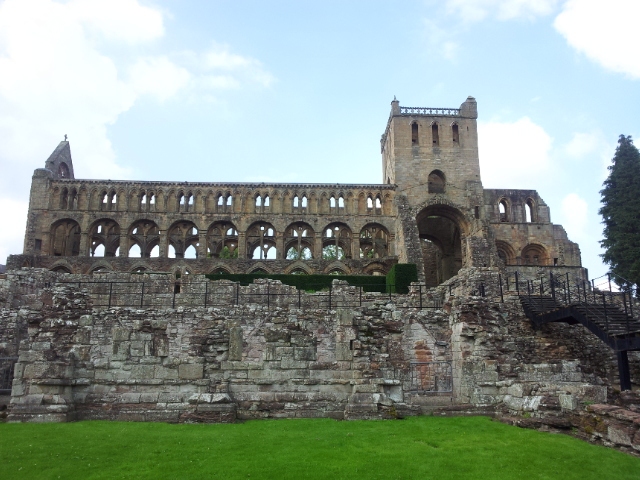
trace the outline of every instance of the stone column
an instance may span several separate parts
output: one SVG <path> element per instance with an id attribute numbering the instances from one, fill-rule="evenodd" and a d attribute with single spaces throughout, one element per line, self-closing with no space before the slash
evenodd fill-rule
<path id="1" fill-rule="evenodd" d="M 354 259 L 360 259 L 360 245 L 359 236 L 354 233 L 352 233 L 351 246 L 351 258 Z"/>
<path id="2" fill-rule="evenodd" d="M 206 238 L 207 230 L 199 230 L 198 233 L 199 239 L 197 247 L 196 245 L 197 257 L 198 259 L 202 259 L 207 258 L 207 249 Z"/>
<path id="3" fill-rule="evenodd" d="M 159 230 L 159 235 L 160 239 L 159 244 L 159 258 L 167 258 L 168 256 L 168 243 L 167 230 Z"/>
<path id="4" fill-rule="evenodd" d="M 317 259 L 322 260 L 322 232 L 316 232 L 315 234 L 314 245 L 313 258 Z"/>
<path id="5" fill-rule="evenodd" d="M 120 233 L 119 246 L 119 257 L 128 257 L 129 247 L 129 239 L 127 234 Z"/>
<path id="6" fill-rule="evenodd" d="M 247 232 L 238 232 L 238 258 L 241 259 L 246 259 L 247 257 L 246 233 Z"/>
<path id="7" fill-rule="evenodd" d="M 276 232 L 276 259 L 280 260 L 286 258 L 286 252 L 284 252 L 284 234 L 280 232 Z"/>
<path id="8" fill-rule="evenodd" d="M 81 234 L 80 241 L 79 256 L 83 256 L 87 257 L 90 256 L 89 245 L 89 236 L 87 232 L 82 232 Z"/>

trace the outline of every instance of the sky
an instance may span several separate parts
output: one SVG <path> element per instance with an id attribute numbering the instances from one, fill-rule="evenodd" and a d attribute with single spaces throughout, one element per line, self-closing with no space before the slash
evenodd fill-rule
<path id="1" fill-rule="evenodd" d="M 59 0 L 0 0 L 0 264 L 10 253 L 21 253 L 31 178 L 67 133 L 77 178 L 223 182 L 382 183 L 379 139 L 385 128 L 393 97 L 409 107 L 457 107 L 470 95 L 477 98 L 481 173 L 484 188 L 536 189 L 551 209 L 551 220 L 564 226 L 571 240 L 580 243 L 583 264 L 594 278 L 608 271 L 599 258 L 601 233 L 600 192 L 620 134 L 640 137 L 640 42 L 637 35 L 639 0 L 547 0 L 349 1 Z"/>

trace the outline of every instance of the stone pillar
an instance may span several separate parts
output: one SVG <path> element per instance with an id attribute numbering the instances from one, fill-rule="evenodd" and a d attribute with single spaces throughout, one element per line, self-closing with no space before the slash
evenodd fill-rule
<path id="1" fill-rule="evenodd" d="M 276 246 L 276 259 L 282 259 L 286 258 L 286 252 L 284 252 L 284 234 L 280 232 L 276 232 L 276 240 L 275 238 Z"/>
<path id="2" fill-rule="evenodd" d="M 354 259 L 360 259 L 360 245 L 359 236 L 354 233 L 352 233 L 351 246 L 351 258 Z"/>
<path id="3" fill-rule="evenodd" d="M 119 257 L 128 257 L 129 247 L 129 239 L 127 234 L 120 233 L 119 246 Z"/>
<path id="4" fill-rule="evenodd" d="M 313 258 L 317 259 L 322 260 L 322 232 L 316 232 L 315 234 L 314 245 Z"/>
<path id="5" fill-rule="evenodd" d="M 162 258 L 167 258 L 168 256 L 168 243 L 167 230 L 159 230 L 159 235 L 160 239 L 159 244 L 159 257 Z"/>
<path id="6" fill-rule="evenodd" d="M 247 257 L 246 232 L 238 232 L 238 258 L 241 259 L 246 259 Z"/>
<path id="7" fill-rule="evenodd" d="M 207 252 L 206 235 L 207 231 L 205 230 L 200 230 L 198 231 L 199 239 L 197 247 L 196 245 L 197 257 L 198 259 L 202 259 L 207 258 Z"/>
<path id="8" fill-rule="evenodd" d="M 86 256 L 84 257 L 90 256 L 89 245 L 89 236 L 87 232 L 82 232 L 81 235 L 80 241 L 79 256 Z M 52 253 L 54 252 L 49 252 Z"/>

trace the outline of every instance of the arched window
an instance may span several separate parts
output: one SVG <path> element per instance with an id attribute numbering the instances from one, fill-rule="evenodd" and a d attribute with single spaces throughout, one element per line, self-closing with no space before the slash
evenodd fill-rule
<path id="1" fill-rule="evenodd" d="M 299 198 L 297 195 L 293 197 L 293 202 L 292 204 L 293 208 L 298 208 L 299 206 Z"/>
<path id="2" fill-rule="evenodd" d="M 285 231 L 284 241 L 285 257 L 288 260 L 308 260 L 312 258 L 312 253 L 314 241 L 314 232 L 310 225 L 302 222 L 298 222 L 290 225 Z"/>
<path id="3" fill-rule="evenodd" d="M 338 208 L 344 208 L 344 199 L 342 195 L 340 195 L 338 199 Z"/>
<path id="4" fill-rule="evenodd" d="M 67 188 L 63 188 L 61 192 L 60 199 L 60 203 L 59 208 L 64 210 L 68 208 L 68 192 Z"/>
<path id="5" fill-rule="evenodd" d="M 115 191 L 112 191 L 110 195 L 110 210 L 116 210 L 117 206 L 117 195 Z"/>
<path id="6" fill-rule="evenodd" d="M 226 205 L 229 207 L 231 207 L 233 203 L 233 197 L 231 193 L 229 193 L 226 200 Z"/>
<path id="7" fill-rule="evenodd" d="M 307 208 L 307 197 L 305 196 L 303 196 L 301 202 L 301 207 L 303 208 Z"/>
<path id="8" fill-rule="evenodd" d="M 332 209 L 336 207 L 336 201 L 334 196 L 331 196 L 329 201 L 330 207 Z"/>
<path id="9" fill-rule="evenodd" d="M 323 230 L 323 244 L 322 256 L 323 260 L 341 260 L 345 258 L 351 258 L 351 231 L 347 225 L 340 223 L 332 223 Z"/>
<path id="10" fill-rule="evenodd" d="M 264 222 L 255 222 L 247 231 L 247 251 L 249 258 L 256 259 L 276 259 L 275 229 L 271 224 Z"/>
<path id="11" fill-rule="evenodd" d="M 454 144 L 455 145 L 459 144 L 459 129 L 457 124 L 455 123 L 453 123 L 451 129 L 452 127 L 452 140 Z"/>
<path id="12" fill-rule="evenodd" d="M 549 258 L 546 249 L 542 245 L 534 244 L 529 244 L 522 250 L 521 259 L 523 265 L 549 265 Z"/>
<path id="13" fill-rule="evenodd" d="M 79 225 L 76 221 L 69 219 L 57 221 L 52 227 L 50 236 L 51 240 L 50 254 L 57 256 L 79 256 L 80 238 L 80 233 L 81 231 Z"/>
<path id="14" fill-rule="evenodd" d="M 418 132 L 418 126 L 417 122 L 413 122 L 411 125 L 411 131 L 412 145 L 418 145 L 419 141 Z"/>
<path id="15" fill-rule="evenodd" d="M 65 179 L 70 177 L 70 172 L 69 168 L 66 163 L 62 162 L 59 165 L 58 169 L 58 173 L 59 177 Z"/>
<path id="16" fill-rule="evenodd" d="M 535 210 L 535 206 L 533 200 L 529 198 L 529 199 L 526 200 L 525 205 L 525 221 L 528 223 L 534 222 L 538 219 L 536 219 Z"/>
<path id="17" fill-rule="evenodd" d="M 428 193 L 445 193 L 445 178 L 442 172 L 438 170 L 434 170 L 429 174 L 428 179 Z"/>
<path id="18" fill-rule="evenodd" d="M 432 127 L 432 140 L 433 146 L 439 146 L 439 137 L 438 124 L 433 122 Z"/>
<path id="19" fill-rule="evenodd" d="M 368 196 L 367 199 L 367 210 L 372 210 L 373 208 L 373 200 L 371 196 Z"/>
<path id="20" fill-rule="evenodd" d="M 505 199 L 501 199 L 498 206 L 499 210 L 500 222 L 507 222 L 508 220 L 508 205 Z"/>
<path id="21" fill-rule="evenodd" d="M 128 236 L 130 247 L 129 252 L 129 256 L 132 256 L 146 258 L 153 257 L 153 251 L 156 250 L 159 254 L 159 243 L 160 239 L 158 226 L 155 222 L 148 220 L 139 220 L 131 225 Z M 137 250 L 133 248 L 137 246 Z M 155 255 L 157 258 L 158 254 Z"/>
<path id="22" fill-rule="evenodd" d="M 379 214 L 381 213 L 382 206 L 379 194 L 375 199 L 375 205 L 376 213 Z"/>
<path id="23" fill-rule="evenodd" d="M 261 207 L 262 205 L 262 197 L 259 195 L 257 195 L 255 199 L 255 206 L 257 207 Z"/>
<path id="24" fill-rule="evenodd" d="M 116 257 L 120 244 L 120 225 L 111 219 L 102 219 L 95 222 L 89 231 L 90 252 L 90 256 L 95 256 Z"/>
<path id="25" fill-rule="evenodd" d="M 195 251 L 196 256 L 191 258 L 197 258 L 197 250 L 196 248 L 199 244 L 199 236 L 197 227 L 192 222 L 186 221 L 180 221 L 173 224 L 170 228 L 168 232 L 169 254 L 173 253 L 176 258 L 186 258 L 185 253 L 189 247 L 193 246 Z"/>
<path id="26" fill-rule="evenodd" d="M 388 256 L 388 232 L 382 225 L 376 224 L 367 224 L 361 231 L 359 236 L 360 248 L 360 258 L 365 259 L 381 258 Z"/>
<path id="27" fill-rule="evenodd" d="M 264 199 L 264 207 L 269 207 L 270 205 L 270 198 L 267 194 Z"/>
<path id="28" fill-rule="evenodd" d="M 237 258 L 239 250 L 238 247 L 238 233 L 234 224 L 230 222 L 214 222 L 209 228 L 207 235 L 207 256 L 226 259 Z"/>
<path id="29" fill-rule="evenodd" d="M 224 205 L 224 198 L 222 194 L 220 194 L 218 195 L 217 204 L 219 207 Z"/>

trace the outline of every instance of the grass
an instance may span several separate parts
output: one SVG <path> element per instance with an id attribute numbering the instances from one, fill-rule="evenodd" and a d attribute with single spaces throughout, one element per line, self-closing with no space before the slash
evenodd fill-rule
<path id="1" fill-rule="evenodd" d="M 299 479 L 303 478 L 388 479 L 520 479 L 640 479 L 640 459 L 609 449 L 592 445 L 564 435 L 554 435 L 507 426 L 484 417 L 441 418 L 437 417 L 414 417 L 398 421 L 360 421 L 340 422 L 327 419 L 307 420 L 267 420 L 225 425 L 174 425 L 157 423 L 83 422 L 63 424 L 0 424 L 0 478 L 56 479 L 121 478 L 150 479 L 192 478 L 268 478 Z"/>

